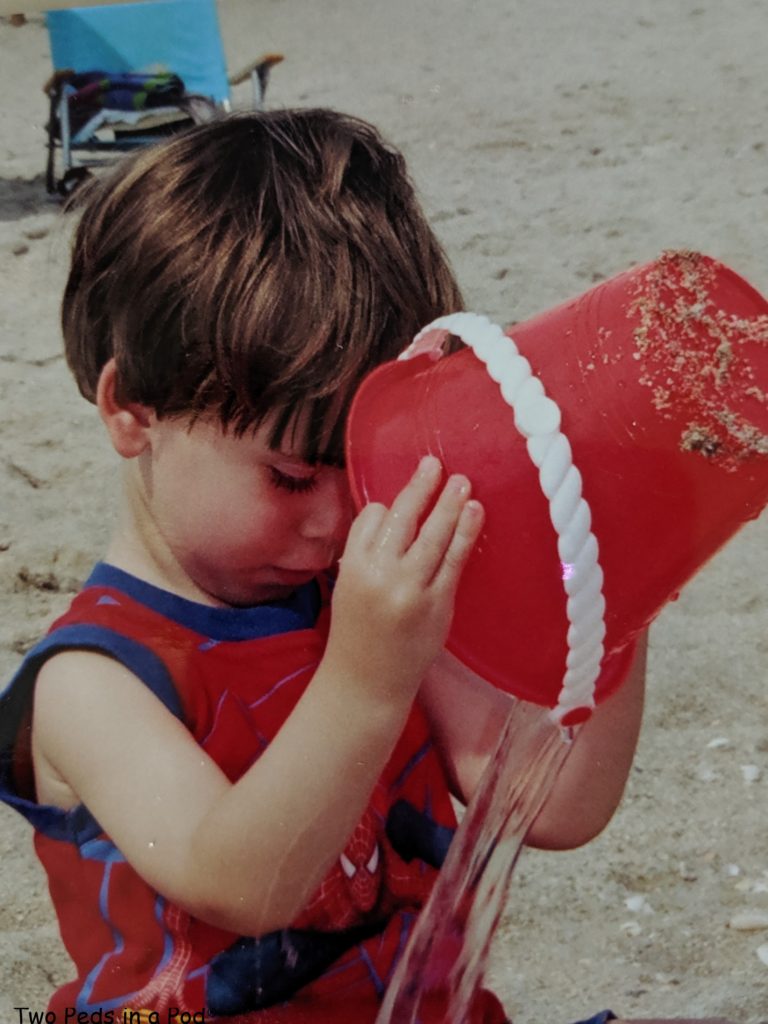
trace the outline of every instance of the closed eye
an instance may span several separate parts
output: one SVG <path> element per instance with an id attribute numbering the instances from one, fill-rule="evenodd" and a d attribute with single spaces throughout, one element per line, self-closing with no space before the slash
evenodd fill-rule
<path id="1" fill-rule="evenodd" d="M 316 488 L 318 483 L 317 474 L 313 474 L 308 476 L 293 475 L 280 470 L 276 467 L 270 465 L 269 469 L 271 482 L 276 487 L 291 493 L 306 493 L 310 492 Z"/>

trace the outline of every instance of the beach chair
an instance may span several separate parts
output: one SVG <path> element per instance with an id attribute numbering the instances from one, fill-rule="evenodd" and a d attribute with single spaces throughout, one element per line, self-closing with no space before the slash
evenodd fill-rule
<path id="1" fill-rule="evenodd" d="M 46 179 L 47 192 L 68 195 L 90 172 L 88 168 L 115 154 L 148 144 L 230 110 L 230 87 L 251 79 L 253 107 L 258 109 L 263 104 L 271 67 L 283 59 L 280 54 L 265 54 L 234 75 L 228 76 L 215 0 L 141 0 L 137 2 L 52 10 L 45 13 L 54 72 L 44 88 L 49 98 Z M 75 153 L 88 152 L 93 157 L 77 163 Z M 58 154 L 63 165 L 61 177 L 56 170 Z"/>

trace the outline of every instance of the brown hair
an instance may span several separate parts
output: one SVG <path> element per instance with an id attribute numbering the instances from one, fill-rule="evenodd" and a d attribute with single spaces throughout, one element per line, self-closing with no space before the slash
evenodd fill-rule
<path id="1" fill-rule="evenodd" d="M 461 308 L 461 295 L 445 257 L 418 204 L 401 155 L 385 143 L 373 127 L 358 119 L 321 109 L 233 115 L 193 129 L 160 146 L 144 149 L 88 192 L 75 239 L 71 269 L 63 300 L 62 317 L 67 359 L 83 395 L 93 402 L 101 368 L 114 355 L 120 399 L 150 405 L 159 416 L 214 414 L 238 434 L 257 425 L 276 410 L 275 445 L 300 411 L 307 414 L 306 458 L 341 459 L 343 415 L 360 380 L 372 367 L 397 355 L 421 326 L 440 314 Z"/>

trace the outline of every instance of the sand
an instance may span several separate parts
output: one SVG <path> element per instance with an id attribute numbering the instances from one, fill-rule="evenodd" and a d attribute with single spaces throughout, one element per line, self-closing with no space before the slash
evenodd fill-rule
<path id="1" fill-rule="evenodd" d="M 222 29 L 232 69 L 266 49 L 284 51 L 287 61 L 273 72 L 272 105 L 328 105 L 372 119 L 405 151 L 425 205 L 457 269 L 471 308 L 504 322 L 519 321 L 667 248 L 698 249 L 724 261 L 765 291 L 768 287 L 765 229 L 768 200 L 768 84 L 764 52 L 768 15 L 762 0 L 580 0 L 573 2 L 506 0 L 324 0 L 220 0 Z M 582 851 L 524 855 L 494 947 L 491 977 L 517 1024 L 564 1024 L 608 1005 L 626 1016 L 727 1016 L 742 1024 L 768 1020 L 768 928 L 743 930 L 728 926 L 736 913 L 768 910 L 768 669 L 768 519 L 749 523 L 663 613 L 652 629 L 647 712 L 640 747 L 622 807 L 605 833 Z M 0 77 L 3 92 L 0 186 L 2 506 L 0 510 L 1 667 L 3 679 L 72 593 L 102 549 L 110 523 L 104 512 L 115 492 L 115 464 L 91 408 L 78 397 L 61 358 L 56 308 L 65 270 L 70 223 L 46 196 L 43 185 L 45 101 L 40 89 L 50 70 L 45 28 L 38 14 L 21 27 L 0 23 Z M 0 1023 L 17 1021 L 14 1005 L 42 1009 L 53 984 L 69 976 L 26 825 L 4 807 L 0 814 Z"/>

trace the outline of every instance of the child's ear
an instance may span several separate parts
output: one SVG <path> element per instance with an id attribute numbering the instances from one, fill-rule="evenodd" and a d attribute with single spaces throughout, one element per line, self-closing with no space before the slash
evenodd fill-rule
<path id="1" fill-rule="evenodd" d="M 118 454 L 125 458 L 135 458 L 149 447 L 149 432 L 153 417 L 152 411 L 146 406 L 139 403 L 124 403 L 117 398 L 117 372 L 114 357 L 106 363 L 101 372 L 97 388 L 96 401 L 98 410 L 110 436 L 113 445 Z"/>

